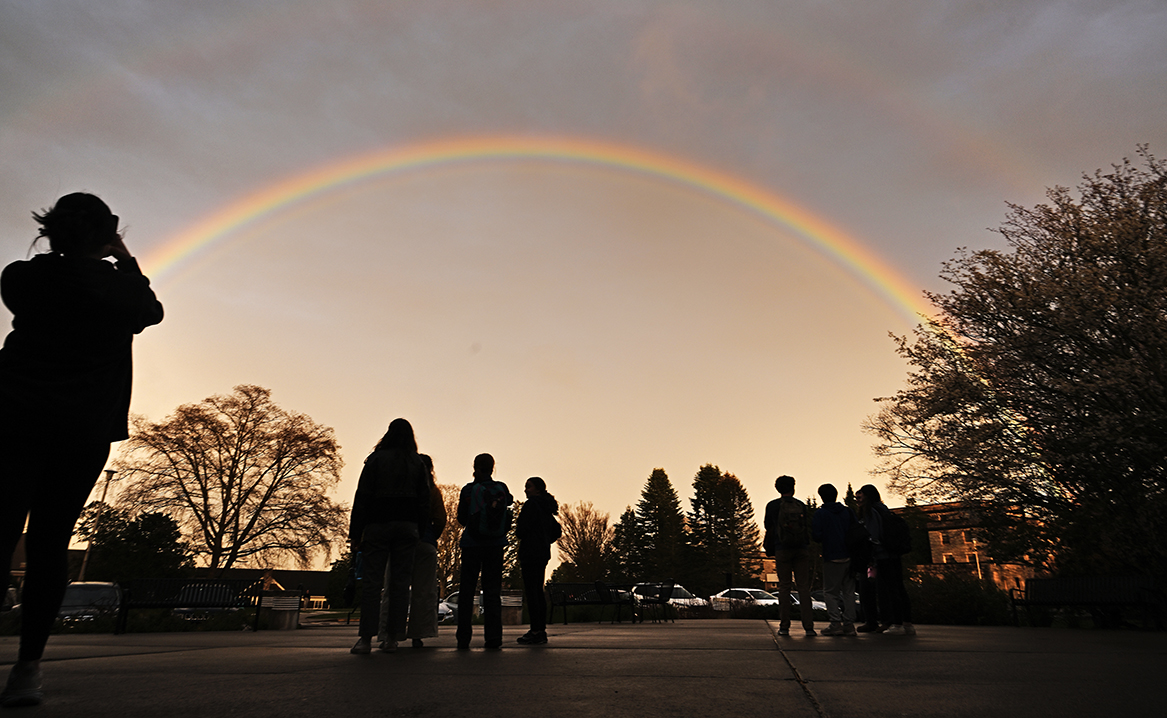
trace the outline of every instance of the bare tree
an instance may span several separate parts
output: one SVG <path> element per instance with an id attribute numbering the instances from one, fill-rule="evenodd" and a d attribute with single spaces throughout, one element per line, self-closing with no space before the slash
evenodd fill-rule
<path id="1" fill-rule="evenodd" d="M 218 570 L 256 561 L 269 565 L 281 557 L 293 556 L 300 567 L 307 567 L 318 552 L 329 555 L 335 542 L 344 541 L 348 508 L 329 499 L 327 493 L 338 485 L 343 464 L 332 428 L 318 424 L 305 414 L 284 410 L 272 402 L 270 390 L 255 385 L 240 385 L 229 395 L 216 395 L 199 402 L 178 407 L 173 415 L 156 424 L 139 415 L 133 418 L 133 429 L 115 466 L 129 484 L 119 500 L 120 507 L 136 512 L 161 510 L 177 520 L 197 559 Z"/>
<path id="2" fill-rule="evenodd" d="M 596 511 L 591 502 L 582 502 L 562 507 L 560 511 L 560 521 L 562 528 L 562 535 L 558 542 L 558 547 L 564 565 L 558 570 L 570 580 L 585 581 L 601 580 L 605 577 L 615 529 L 609 525 L 609 514 Z"/>
<path id="3" fill-rule="evenodd" d="M 448 586 L 459 579 L 460 567 L 460 554 L 459 543 L 462 530 L 456 519 L 461 487 L 451 484 L 437 484 L 441 491 L 447 516 L 445 528 L 437 542 L 437 568 L 436 572 L 441 592 L 444 598 Z"/>

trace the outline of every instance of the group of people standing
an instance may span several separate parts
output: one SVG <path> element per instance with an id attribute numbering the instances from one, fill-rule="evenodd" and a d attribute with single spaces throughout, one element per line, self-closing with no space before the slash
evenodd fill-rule
<path id="1" fill-rule="evenodd" d="M 789 635 L 792 587 L 798 592 L 802 625 L 807 636 L 817 636 L 811 612 L 811 540 L 822 545 L 823 588 L 830 624 L 821 634 L 832 636 L 852 636 L 862 632 L 884 633 L 890 635 L 914 635 L 916 631 L 911 619 L 911 604 L 903 582 L 902 555 L 910 544 L 901 534 L 902 519 L 897 519 L 882 501 L 878 489 L 869 483 L 855 493 L 857 513 L 838 501 L 838 491 L 832 484 L 823 484 L 817 490 L 822 503 L 810 521 L 806 504 L 794 498 L 795 480 L 789 476 L 780 476 L 774 484 L 781 497 L 772 501 L 766 507 L 764 549 L 775 560 L 779 586 L 780 616 L 779 635 Z M 863 610 L 864 624 L 856 626 L 857 603 Z"/>
<path id="2" fill-rule="evenodd" d="M 350 651 L 355 654 L 370 654 L 375 635 L 383 652 L 395 652 L 400 641 L 411 638 L 413 647 L 423 647 L 423 639 L 438 635 L 437 603 L 436 544 L 448 522 L 444 502 L 434 479 L 433 463 L 427 455 L 419 454 L 412 427 L 406 419 L 395 419 L 366 460 L 354 499 L 349 532 L 352 555 L 361 559 L 363 579 L 359 639 Z M 464 650 L 470 648 L 474 599 L 481 579 L 485 648 L 495 650 L 502 647 L 501 597 L 505 550 L 513 516 L 513 498 L 505 484 L 493 478 L 494 458 L 486 453 L 474 457 L 473 480 L 460 490 L 456 519 L 462 529 L 460 540 L 460 575 L 457 647 Z M 518 639 L 519 644 L 546 644 L 546 601 L 543 586 L 552 543 L 559 537 L 558 505 L 541 477 L 530 477 L 525 484 L 526 498 L 514 529 L 519 542 L 518 555 L 530 616 L 530 631 Z"/>

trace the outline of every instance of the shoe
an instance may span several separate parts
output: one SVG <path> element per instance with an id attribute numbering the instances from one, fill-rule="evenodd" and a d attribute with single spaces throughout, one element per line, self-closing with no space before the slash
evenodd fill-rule
<path id="1" fill-rule="evenodd" d="M 815 630 L 816 629 L 810 628 L 806 628 L 805 631 L 805 635 L 808 637 L 814 637 L 818 635 Z"/>
<path id="2" fill-rule="evenodd" d="M 487 650 L 496 651 L 501 650 L 502 647 L 501 642 L 496 643 L 488 643 L 484 646 Z"/>
<path id="3" fill-rule="evenodd" d="M 13 707 L 35 706 L 43 703 L 43 674 L 38 666 L 28 670 L 22 667 L 17 663 L 13 668 L 9 675 L 6 686 L 0 696 L 0 705 L 6 708 Z"/>
<path id="4" fill-rule="evenodd" d="M 878 624 L 866 623 L 854 629 L 860 633 L 875 632 L 879 632 L 879 628 Z"/>
<path id="5" fill-rule="evenodd" d="M 780 628 L 778 632 L 779 637 L 780 636 L 789 636 L 789 629 L 787 628 Z"/>
<path id="6" fill-rule="evenodd" d="M 833 624 L 822 630 L 821 634 L 824 636 L 840 636 L 844 635 L 844 628 L 840 625 Z"/>
<path id="7" fill-rule="evenodd" d="M 893 625 L 888 627 L 883 631 L 884 635 L 907 635 L 904 626 L 900 625 Z"/>
<path id="8" fill-rule="evenodd" d="M 881 624 L 872 630 L 877 633 L 885 633 L 891 628 L 891 624 Z"/>
<path id="9" fill-rule="evenodd" d="M 857 630 L 854 624 L 846 624 L 843 628 L 843 636 L 857 636 Z"/>
<path id="10" fill-rule="evenodd" d="M 366 655 L 371 653 L 371 638 L 361 637 L 354 645 L 350 651 L 351 654 L 362 655 Z"/>
<path id="11" fill-rule="evenodd" d="M 916 635 L 916 630 L 913 624 L 906 622 L 902 624 L 904 631 L 905 635 Z"/>
<path id="12" fill-rule="evenodd" d="M 546 632 L 527 632 L 529 633 L 518 638 L 517 642 L 524 645 L 539 645 L 546 644 L 548 641 Z"/>
<path id="13" fill-rule="evenodd" d="M 464 651 L 469 650 L 470 646 L 469 647 L 469 643 L 463 643 L 459 642 L 457 645 L 457 650 Z"/>
<path id="14" fill-rule="evenodd" d="M 424 647 L 423 640 L 421 639 L 413 639 L 411 644 L 414 649 L 420 648 Z"/>
<path id="15" fill-rule="evenodd" d="M 386 653 L 392 653 L 396 651 L 398 645 L 397 641 L 393 640 L 387 641 L 382 641 L 379 646 L 379 651 Z"/>

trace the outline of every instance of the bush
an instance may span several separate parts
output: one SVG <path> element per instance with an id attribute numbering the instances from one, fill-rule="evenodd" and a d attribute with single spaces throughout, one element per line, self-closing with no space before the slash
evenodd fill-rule
<path id="1" fill-rule="evenodd" d="M 920 573 L 905 582 L 912 606 L 912 614 L 914 622 L 925 624 L 960 625 L 1011 625 L 1012 621 L 1010 603 L 1008 593 L 998 588 L 990 581 L 959 575 L 938 575 L 927 573 Z"/>

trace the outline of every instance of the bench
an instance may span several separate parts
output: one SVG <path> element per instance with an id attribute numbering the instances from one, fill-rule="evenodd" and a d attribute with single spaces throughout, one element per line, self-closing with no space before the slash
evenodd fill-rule
<path id="1" fill-rule="evenodd" d="M 607 584 L 601 581 L 591 583 L 548 583 L 547 590 L 549 594 L 550 622 L 554 623 L 555 607 L 561 607 L 563 614 L 563 622 L 567 624 L 567 607 L 572 606 L 601 606 L 600 622 L 602 622 L 603 612 L 607 606 L 616 606 L 616 612 L 613 623 L 619 620 L 624 606 L 629 606 L 632 611 L 632 619 L 634 623 L 637 618 L 635 597 L 631 591 L 632 585 Z"/>
<path id="2" fill-rule="evenodd" d="M 1032 609 L 1038 607 L 1055 608 L 1059 607 L 1090 610 L 1102 627 L 1119 627 L 1122 608 L 1142 608 L 1145 621 L 1153 620 L 1158 628 L 1163 629 L 1161 609 L 1164 602 L 1163 594 L 1158 591 L 1153 578 L 1146 576 L 1123 577 L 1079 577 L 1026 579 L 1024 589 L 1010 589 L 1010 601 L 1015 625 L 1020 625 L 1017 608 L 1024 607 L 1033 626 Z"/>
<path id="3" fill-rule="evenodd" d="M 263 599 L 263 581 L 251 579 L 215 579 L 211 578 L 169 579 L 139 579 L 127 581 L 122 586 L 123 593 L 114 630 L 118 635 L 125 632 L 129 613 L 131 609 L 164 608 L 187 612 L 192 614 L 214 610 L 224 610 L 246 608 L 259 608 Z M 256 610 L 256 627 L 258 631 L 260 611 Z"/>

